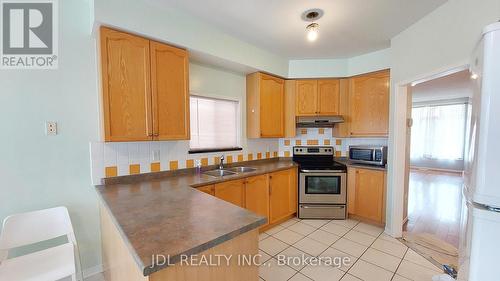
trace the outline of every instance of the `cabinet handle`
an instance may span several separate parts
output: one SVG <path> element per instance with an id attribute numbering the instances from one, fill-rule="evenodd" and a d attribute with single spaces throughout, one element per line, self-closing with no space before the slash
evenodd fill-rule
<path id="1" fill-rule="evenodd" d="M 272 186 L 269 186 L 269 195 L 273 194 L 272 193 Z"/>

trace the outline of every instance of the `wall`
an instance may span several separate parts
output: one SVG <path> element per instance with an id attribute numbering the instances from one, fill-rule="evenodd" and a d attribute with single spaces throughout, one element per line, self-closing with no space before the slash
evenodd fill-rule
<path id="1" fill-rule="evenodd" d="M 246 79 L 244 75 L 213 67 L 198 64 L 190 63 L 190 93 L 202 96 L 230 99 L 239 101 L 241 117 L 241 145 L 244 151 L 189 154 L 189 141 L 132 142 L 126 143 L 105 143 L 97 141 L 91 143 L 92 166 L 92 179 L 95 184 L 100 184 L 101 177 L 130 174 L 130 165 L 140 165 L 140 173 L 152 172 L 151 163 L 159 163 L 161 171 L 194 167 L 195 160 L 199 160 L 203 163 L 209 165 L 217 164 L 216 159 L 223 153 L 227 162 L 234 162 L 277 157 L 279 149 L 277 139 L 246 139 Z M 160 154 L 160 159 L 152 159 L 155 152 Z M 106 176 L 106 167 L 112 173 Z"/>
<path id="2" fill-rule="evenodd" d="M 89 175 L 90 171 L 90 160 L 88 146 L 89 140 L 96 140 L 98 133 L 98 101 L 95 64 L 95 43 L 90 33 L 91 19 L 90 1 L 76 0 L 59 0 L 59 68 L 55 70 L 0 70 L 0 84 L 2 88 L 0 96 L 0 119 L 4 121 L 2 125 L 2 138 L 0 138 L 0 177 L 2 181 L 0 187 L 0 220 L 11 214 L 63 205 L 68 207 L 80 246 L 83 267 L 91 271 L 100 269 L 93 267 L 100 264 L 100 241 L 97 200 Z M 45 121 L 58 121 L 59 132 L 57 136 L 45 136 Z"/>
<path id="3" fill-rule="evenodd" d="M 393 197 L 393 193 L 399 194 L 395 189 L 403 186 L 404 178 L 404 171 L 400 168 L 404 166 L 405 136 L 405 113 L 401 109 L 406 108 L 406 96 L 403 92 L 401 97 L 395 97 L 396 90 L 401 83 L 409 83 L 441 71 L 445 71 L 460 65 L 467 64 L 474 48 L 480 37 L 483 27 L 500 19 L 500 0 L 450 0 L 395 37 L 391 41 L 391 80 L 390 123 L 388 185 L 387 223 L 388 231 L 395 234 L 398 230 L 392 228 L 396 226 L 392 218 L 393 204 L 399 200 Z"/>

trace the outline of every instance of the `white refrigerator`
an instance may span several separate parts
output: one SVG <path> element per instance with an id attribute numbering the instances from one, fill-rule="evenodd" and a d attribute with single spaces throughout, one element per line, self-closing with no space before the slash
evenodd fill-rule
<path id="1" fill-rule="evenodd" d="M 500 139 L 500 22 L 488 26 L 484 29 L 481 40 L 477 45 L 471 64 L 471 77 L 474 81 L 474 92 L 470 108 L 470 123 L 467 128 L 468 136 L 466 143 L 465 164 L 465 181 L 463 190 L 464 200 L 462 211 L 459 253 L 459 265 L 458 280 L 465 281 L 491 281 L 500 280 Z"/>

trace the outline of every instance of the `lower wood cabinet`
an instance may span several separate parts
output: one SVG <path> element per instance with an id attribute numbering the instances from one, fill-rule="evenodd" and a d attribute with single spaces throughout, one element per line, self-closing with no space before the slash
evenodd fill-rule
<path id="1" fill-rule="evenodd" d="M 215 190 L 214 195 L 216 197 L 233 204 L 241 207 L 245 207 L 245 183 L 243 179 L 235 180 L 220 183 L 215 185 Z"/>
<path id="2" fill-rule="evenodd" d="M 245 179 L 245 208 L 264 217 L 269 218 L 269 175 L 265 174 L 265 175 L 256 176 Z M 269 222 L 269 219 L 268 220 L 266 226 Z"/>
<path id="3" fill-rule="evenodd" d="M 269 174 L 270 211 L 269 220 L 271 224 L 280 220 L 296 212 L 297 208 L 297 178 L 296 169 L 290 169 L 288 170 L 280 171 Z"/>
<path id="4" fill-rule="evenodd" d="M 380 224 L 385 224 L 385 214 L 386 178 L 386 171 L 360 168 L 348 167 L 348 213 L 360 219 L 363 219 Z"/>
<path id="5" fill-rule="evenodd" d="M 204 192 L 213 196 L 215 195 L 215 185 L 206 185 L 208 186 L 203 186 L 196 188 L 200 191 Z"/>

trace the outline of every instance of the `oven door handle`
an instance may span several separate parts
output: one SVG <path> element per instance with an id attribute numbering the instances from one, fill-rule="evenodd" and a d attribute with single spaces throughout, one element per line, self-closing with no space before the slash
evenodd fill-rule
<path id="1" fill-rule="evenodd" d="M 335 170 L 309 170 L 301 169 L 300 172 L 307 173 L 345 173 L 345 171 Z"/>
<path id="2" fill-rule="evenodd" d="M 309 208 L 314 209 L 314 208 L 321 209 L 343 209 L 346 207 L 344 206 L 317 206 L 311 207 L 313 206 L 306 206 L 302 205 L 299 207 L 306 209 L 311 209 Z"/>

